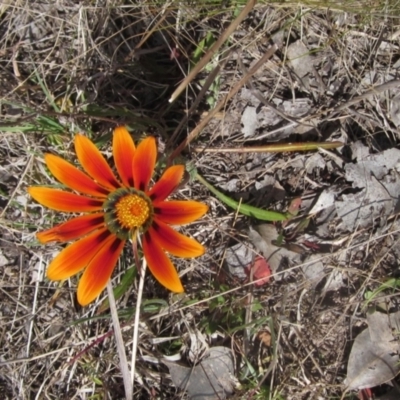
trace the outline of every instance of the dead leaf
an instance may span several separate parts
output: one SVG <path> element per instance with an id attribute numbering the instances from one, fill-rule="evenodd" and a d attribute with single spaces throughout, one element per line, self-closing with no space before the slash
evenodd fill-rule
<path id="1" fill-rule="evenodd" d="M 356 189 L 361 189 L 358 193 L 345 195 L 342 196 L 342 201 L 336 201 L 335 205 L 337 213 L 342 220 L 342 225 L 347 231 L 352 231 L 357 227 L 365 228 L 372 225 L 376 218 L 381 218 L 381 223 L 384 223 L 387 217 L 394 213 L 397 203 L 397 198 L 400 191 L 400 178 L 397 171 L 400 165 L 400 150 L 393 148 L 378 154 L 371 155 L 354 164 L 347 164 L 345 168 L 347 180 L 353 182 L 352 186 Z"/>
<path id="2" fill-rule="evenodd" d="M 364 145 L 362 141 L 356 141 L 352 143 L 351 142 L 350 147 L 352 155 L 352 159 L 354 159 L 358 161 L 361 161 L 369 156 L 369 147 Z"/>
<path id="3" fill-rule="evenodd" d="M 374 178 L 367 187 L 358 193 L 354 194 L 343 195 L 342 200 L 335 203 L 336 210 L 339 216 L 342 220 L 342 224 L 345 229 L 353 232 L 356 227 L 363 228 L 370 227 L 373 223 L 375 218 L 382 217 L 386 218 L 391 215 L 394 209 L 394 202 L 390 195 L 381 183 Z"/>
<path id="4" fill-rule="evenodd" d="M 288 208 L 288 211 L 291 215 L 295 216 L 298 214 L 302 201 L 301 197 L 299 197 L 292 200 Z"/>
<path id="5" fill-rule="evenodd" d="M 228 398 L 233 392 L 236 385 L 234 375 L 234 361 L 232 353 L 229 348 L 221 346 L 210 348 L 209 356 L 202 361 L 197 365 L 192 367 L 188 367 L 172 362 L 164 360 L 163 362 L 168 366 L 174 386 L 187 391 L 191 399 L 200 400 L 218 400 Z"/>
<path id="6" fill-rule="evenodd" d="M 346 164 L 345 169 L 345 176 L 347 180 L 353 182 L 353 187 L 358 188 L 362 188 L 366 187 L 373 177 L 380 180 L 391 170 L 398 167 L 400 160 L 400 150 L 393 148 L 380 153 L 371 155 L 354 164 L 350 163 Z"/>
<path id="7" fill-rule="evenodd" d="M 254 136 L 256 132 L 256 131 L 259 127 L 258 117 L 257 114 L 256 109 L 257 108 L 248 106 L 244 111 L 242 115 L 241 121 L 243 128 L 242 127 L 242 132 L 245 138 Z"/>
<path id="8" fill-rule="evenodd" d="M 225 264 L 232 275 L 240 279 L 246 279 L 247 276 L 245 270 L 246 266 L 252 262 L 254 258 L 254 252 L 249 246 L 242 243 L 237 243 L 237 244 L 227 249 L 225 253 Z"/>
<path id="9" fill-rule="evenodd" d="M 281 274 L 276 275 L 283 259 L 288 259 L 292 262 L 297 262 L 301 261 L 300 255 L 287 249 L 273 245 L 272 242 L 278 238 L 278 234 L 274 225 L 270 224 L 259 224 L 255 229 L 251 227 L 249 229 L 249 238 L 257 249 L 257 251 L 263 255 L 267 261 L 276 280 L 283 279 Z"/>
<path id="10" fill-rule="evenodd" d="M 249 276 L 251 275 L 251 270 L 253 270 L 253 281 L 259 281 L 254 283 L 257 286 L 261 286 L 269 282 L 269 281 L 271 274 L 271 270 L 269 265 L 267 261 L 263 257 L 257 256 L 254 261 L 255 262 L 246 266 L 246 271 Z"/>
<path id="11" fill-rule="evenodd" d="M 387 315 L 379 312 L 375 312 L 367 316 L 368 324 L 368 328 L 359 334 L 355 340 L 349 358 L 345 383 L 348 389 L 361 389 L 370 388 L 384 383 L 394 378 L 400 372 L 399 357 L 398 352 L 400 349 L 399 343 L 393 334 L 399 332 L 400 322 L 400 312 Z"/>
<path id="12" fill-rule="evenodd" d="M 338 195 L 341 189 L 340 190 L 338 186 L 332 186 L 323 190 L 320 194 L 317 200 L 310 211 L 309 212 L 310 215 L 313 215 L 334 205 L 336 196 Z"/>
<path id="13" fill-rule="evenodd" d="M 242 89 L 240 93 L 240 97 L 241 99 L 246 101 L 250 104 L 255 107 L 258 107 L 260 104 L 261 103 L 259 99 L 254 95 L 254 91 L 249 89 L 245 87 L 245 88 Z"/>
<path id="14" fill-rule="evenodd" d="M 266 347 L 270 347 L 272 338 L 270 332 L 266 331 L 260 331 L 257 335 L 258 340 Z"/>
<path id="15" fill-rule="evenodd" d="M 297 41 L 288 46 L 286 54 L 289 60 L 290 60 L 290 64 L 297 75 L 301 78 L 313 71 L 313 59 L 310 55 L 310 52 L 303 42 L 301 40 L 297 40 Z"/>
<path id="16" fill-rule="evenodd" d="M 332 267 L 330 272 L 328 276 L 327 277 L 326 282 L 323 289 L 323 292 L 325 292 L 337 290 L 343 286 L 344 284 L 343 276 L 343 272 L 339 269 Z"/>
<path id="17" fill-rule="evenodd" d="M 311 255 L 307 261 L 307 263 L 301 267 L 306 279 L 310 283 L 312 287 L 316 287 L 320 281 L 324 278 L 326 274 L 325 271 L 325 267 L 321 260 L 320 255 Z"/>
<path id="18" fill-rule="evenodd" d="M 325 160 L 320 153 L 314 153 L 307 159 L 306 160 L 305 165 L 305 169 L 307 173 L 307 174 L 311 174 L 315 170 L 322 169 L 326 167 L 326 162 Z"/>

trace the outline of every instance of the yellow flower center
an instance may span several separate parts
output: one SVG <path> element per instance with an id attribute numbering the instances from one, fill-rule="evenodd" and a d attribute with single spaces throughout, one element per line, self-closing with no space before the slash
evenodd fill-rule
<path id="1" fill-rule="evenodd" d="M 104 219 L 109 231 L 113 233 L 122 240 L 126 240 L 132 237 L 139 229 L 144 233 L 152 223 L 154 211 L 151 200 L 144 192 L 131 188 L 120 188 L 109 194 L 103 205 L 104 213 Z"/>
<path id="2" fill-rule="evenodd" d="M 150 214 L 150 208 L 148 202 L 143 198 L 135 194 L 128 194 L 120 199 L 115 205 L 116 212 L 116 216 L 118 221 L 123 228 L 131 230 L 132 229 L 142 227 L 148 219 Z"/>

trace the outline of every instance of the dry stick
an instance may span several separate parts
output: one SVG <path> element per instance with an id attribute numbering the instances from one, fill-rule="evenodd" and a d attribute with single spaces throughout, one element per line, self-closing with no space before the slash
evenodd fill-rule
<path id="1" fill-rule="evenodd" d="M 191 149 L 195 152 L 222 153 L 267 153 L 299 151 L 305 151 L 325 149 L 332 149 L 340 147 L 344 145 L 344 143 L 339 141 L 333 141 L 331 142 L 309 142 L 287 143 L 281 143 L 268 145 L 252 146 L 240 147 L 216 148 L 194 147 Z"/>
<path id="2" fill-rule="evenodd" d="M 187 138 L 181 142 L 181 144 L 175 150 L 169 158 L 169 164 L 172 163 L 173 159 L 177 157 L 183 150 L 204 128 L 209 122 L 232 97 L 238 93 L 238 92 L 255 73 L 277 50 L 277 47 L 274 43 L 267 51 L 257 62 L 253 67 L 249 69 L 248 74 L 242 77 L 240 80 L 231 90 L 215 107 L 189 134 Z"/>
<path id="3" fill-rule="evenodd" d="M 206 53 L 200 61 L 196 65 L 188 75 L 177 88 L 170 97 L 169 102 L 173 102 L 185 88 L 203 68 L 210 60 L 214 56 L 218 50 L 236 29 L 238 25 L 242 22 L 255 5 L 258 0 L 248 0 L 246 5 L 238 16 L 222 34 L 218 40 L 214 44 Z"/>
<path id="4" fill-rule="evenodd" d="M 139 284 L 137 300 L 136 307 L 134 325 L 133 337 L 132 348 L 131 371 L 131 380 L 133 386 L 134 384 L 134 379 L 136 359 L 138 343 L 138 338 L 140 314 L 141 302 L 143 295 L 144 283 L 146 268 L 146 261 L 143 256 L 142 262 L 142 266 L 139 271 Z"/>
<path id="5" fill-rule="evenodd" d="M 168 143 L 167 148 L 172 144 L 175 139 L 188 119 L 192 114 L 197 107 L 207 91 L 214 81 L 216 77 L 220 71 L 225 65 L 228 60 L 232 50 L 229 50 L 223 54 L 222 58 L 223 58 L 222 62 L 218 64 L 208 76 L 205 82 L 192 105 L 185 116 L 182 119 L 170 138 Z"/>
<path id="6" fill-rule="evenodd" d="M 152 28 L 145 34 L 141 40 L 138 45 L 136 45 L 134 49 L 125 57 L 124 61 L 126 62 L 131 59 L 132 59 L 132 57 L 136 56 L 139 50 L 152 34 L 154 33 L 167 17 L 170 13 L 168 10 L 160 19 L 153 28 Z M 141 51 L 140 54 L 145 54 L 149 52 L 157 51 L 164 48 L 165 47 L 164 45 L 160 45 L 155 48 L 151 49 L 148 50 L 150 51 Z"/>
<path id="7" fill-rule="evenodd" d="M 116 340 L 117 348 L 120 360 L 120 366 L 123 378 L 124 385 L 125 391 L 125 398 L 129 400 L 133 399 L 133 387 L 129 372 L 122 334 L 119 322 L 118 314 L 115 301 L 111 280 L 109 278 L 107 285 L 107 289 L 109 300 L 109 304 L 112 318 L 113 326 L 114 331 Z"/>
<path id="8" fill-rule="evenodd" d="M 372 87 L 371 89 L 364 93 L 349 100 L 345 103 L 339 105 L 330 110 L 331 114 L 334 114 L 347 108 L 352 105 L 356 104 L 363 100 L 367 99 L 368 97 L 381 92 L 388 90 L 393 89 L 400 85 L 400 80 L 392 80 L 383 84 Z M 330 117 L 326 117 L 323 121 L 330 119 Z"/>

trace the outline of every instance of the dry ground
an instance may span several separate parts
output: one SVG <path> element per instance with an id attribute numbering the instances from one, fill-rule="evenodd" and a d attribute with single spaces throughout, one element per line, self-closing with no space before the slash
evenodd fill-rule
<path id="1" fill-rule="evenodd" d="M 0 398 L 8 399 L 124 399 L 122 377 L 109 315 L 96 313 L 102 300 L 82 310 L 75 302 L 76 278 L 60 286 L 45 279 L 44 270 L 61 246 L 40 246 L 34 232 L 67 218 L 36 205 L 25 192 L 29 185 L 55 183 L 47 173 L 43 161 L 44 152 L 55 152 L 75 162 L 71 145 L 74 132 L 85 131 L 110 155 L 110 133 L 116 124 L 127 124 L 138 140 L 146 132 L 157 136 L 162 154 L 169 154 L 265 53 L 275 43 L 276 51 L 182 154 L 182 162 L 191 161 L 209 182 L 239 201 L 285 212 L 294 199 L 302 198 L 299 216 L 287 224 L 274 224 L 276 241 L 280 233 L 287 254 L 269 283 L 261 286 L 246 285 L 248 278 L 235 273 L 227 256 L 238 243 L 260 254 L 251 232 L 261 222 L 238 214 L 219 201 L 197 181 L 189 182 L 176 196 L 196 199 L 210 204 L 210 214 L 185 230 L 207 246 L 207 254 L 200 259 L 177 262 L 187 293 L 182 299 L 169 294 L 148 275 L 144 289 L 135 383 L 135 399 L 181 399 L 187 396 L 172 384 L 168 367 L 162 362 L 166 356 L 178 355 L 187 366 L 199 361 L 209 347 L 220 345 L 232 349 L 235 359 L 236 399 L 356 399 L 357 392 L 346 392 L 343 383 L 353 339 L 366 325 L 365 295 L 381 287 L 382 282 L 398 276 L 398 207 L 369 209 L 369 216 L 345 223 L 337 204 L 347 203 L 362 190 L 348 178 L 346 166 L 399 146 L 400 3 L 393 1 L 361 1 L 258 4 L 178 100 L 171 104 L 167 101 L 176 86 L 187 75 L 191 62 L 197 62 L 207 33 L 217 39 L 239 12 L 244 1 L 160 2 L 117 0 L 91 1 L 41 1 L 17 0 L 0 2 L 0 275 Z M 223 153 L 224 148 L 266 144 L 270 141 L 298 142 L 340 140 L 345 144 L 338 150 L 302 153 Z M 127 352 L 132 351 L 132 326 L 138 286 L 134 283 L 118 303 Z M 205 78 L 219 62 L 222 68 L 203 99 L 186 121 L 187 111 L 197 97 Z M 384 290 L 371 303 L 397 310 L 398 289 Z M 126 267 L 134 264 L 128 249 L 114 275 L 114 285 L 118 284 Z M 320 195 L 332 188 L 329 206 L 310 213 Z M 396 168 L 391 171 L 393 202 L 398 200 Z M 308 271 L 301 263 L 322 259 L 317 270 Z M 374 389 L 375 397 L 387 393 L 389 384 Z"/>

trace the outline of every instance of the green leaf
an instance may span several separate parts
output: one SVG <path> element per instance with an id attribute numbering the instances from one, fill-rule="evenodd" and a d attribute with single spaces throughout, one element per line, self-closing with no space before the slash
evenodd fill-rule
<path id="1" fill-rule="evenodd" d="M 193 53 L 192 60 L 193 65 L 195 65 L 201 58 L 208 49 L 214 44 L 215 40 L 213 33 L 210 31 L 208 31 L 205 38 L 202 39 L 197 46 Z"/>
<path id="2" fill-rule="evenodd" d="M 364 309 L 368 307 L 370 302 L 376 299 L 380 293 L 386 290 L 391 289 L 392 292 L 396 289 L 400 288 L 400 279 L 394 278 L 390 278 L 390 279 L 383 283 L 376 289 L 373 291 L 366 291 L 364 294 L 364 298 L 366 301 L 364 307 L 363 306 Z"/>
<path id="3" fill-rule="evenodd" d="M 142 303 L 142 311 L 148 313 L 159 313 L 163 308 L 167 308 L 168 304 L 165 300 L 161 299 L 150 299 L 148 300 L 144 300 Z"/>
<path id="4" fill-rule="evenodd" d="M 265 221 L 284 221 L 290 219 L 292 216 L 288 213 L 281 213 L 274 211 L 265 210 L 252 206 L 240 203 L 232 199 L 218 190 L 208 182 L 200 175 L 197 172 L 194 177 L 199 181 L 205 186 L 222 202 L 236 210 L 241 214 Z"/>

